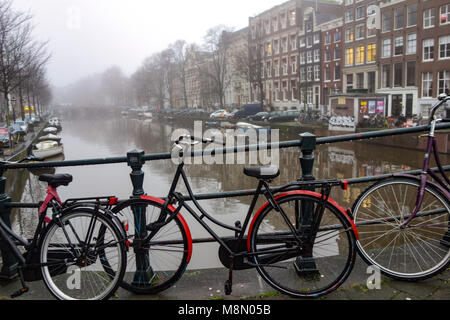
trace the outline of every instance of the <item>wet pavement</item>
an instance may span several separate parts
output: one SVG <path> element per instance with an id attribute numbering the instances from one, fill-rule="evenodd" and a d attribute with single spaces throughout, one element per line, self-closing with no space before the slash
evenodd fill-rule
<path id="1" fill-rule="evenodd" d="M 136 295 L 120 288 L 112 300 L 174 300 L 178 301 L 189 300 L 196 300 L 200 301 L 211 300 L 249 301 L 258 300 L 293 300 L 293 299 L 276 291 L 265 283 L 256 270 L 235 271 L 233 275 L 234 283 L 232 295 L 228 296 L 224 294 L 224 283 L 228 276 L 228 269 L 219 269 L 190 270 L 171 288 L 157 295 Z M 358 257 L 354 270 L 346 281 L 340 288 L 319 300 L 450 300 L 450 268 L 441 274 L 425 281 L 412 283 L 393 280 L 382 276 L 379 289 L 368 289 L 367 282 L 371 273 L 367 272 L 367 265 Z M 30 292 L 15 300 L 54 300 L 42 282 L 29 283 Z M 9 300 L 12 293 L 20 289 L 20 281 L 16 279 L 8 282 L 0 281 L 0 300 Z"/>

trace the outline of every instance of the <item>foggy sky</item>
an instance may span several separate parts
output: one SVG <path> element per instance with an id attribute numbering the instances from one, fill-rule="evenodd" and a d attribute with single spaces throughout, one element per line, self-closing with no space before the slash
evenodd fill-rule
<path id="1" fill-rule="evenodd" d="M 164 49 L 170 44 L 180 39 L 201 44 L 203 37 L 208 29 L 220 24 L 224 24 L 237 30 L 248 26 L 248 18 L 286 1 L 279 0 L 103 0 L 13 0 L 13 5 L 16 9 L 28 11 L 34 16 L 35 38 L 42 40 L 49 40 L 49 48 L 52 53 L 52 60 L 48 68 L 48 74 L 52 85 L 60 87 L 70 84 L 83 77 L 100 72 L 113 65 L 119 66 L 128 76 L 136 70 L 145 57 Z"/>

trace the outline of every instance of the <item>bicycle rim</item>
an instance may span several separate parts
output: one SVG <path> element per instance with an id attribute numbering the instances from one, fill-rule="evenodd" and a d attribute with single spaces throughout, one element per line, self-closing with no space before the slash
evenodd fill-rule
<path id="1" fill-rule="evenodd" d="M 421 280 L 431 277 L 445 269 L 449 262 L 450 256 L 449 233 L 449 218 L 450 206 L 445 196 L 437 189 L 431 185 L 426 186 L 423 203 L 417 215 L 405 230 L 399 228 L 414 210 L 416 202 L 419 185 L 418 181 L 406 179 L 391 179 L 377 184 L 371 187 L 361 195 L 354 208 L 354 217 L 358 230 L 360 238 L 357 244 L 361 256 L 368 264 L 377 266 L 385 275 L 402 280 Z"/>
<path id="2" fill-rule="evenodd" d="M 96 215 L 96 219 L 92 226 L 92 236 L 90 241 L 86 241 L 89 228 L 95 214 L 88 211 L 82 210 L 68 213 L 60 217 L 61 225 L 53 222 L 49 225 L 41 244 L 41 264 L 50 264 L 41 268 L 44 281 L 47 287 L 56 298 L 63 300 L 104 300 L 109 298 L 117 289 L 125 270 L 125 250 L 120 234 L 111 222 L 101 215 Z M 100 261 L 104 258 L 108 259 L 109 268 L 105 270 Z M 99 249 L 103 252 L 104 257 L 100 259 Z"/>
<path id="3" fill-rule="evenodd" d="M 155 202 L 142 199 L 130 201 L 113 209 L 120 219 L 128 224 L 128 229 L 127 236 L 130 242 L 130 249 L 127 255 L 127 268 L 121 286 L 125 289 L 138 294 L 155 294 L 163 291 L 171 287 L 183 274 L 188 264 L 189 250 L 189 246 L 188 239 L 185 228 L 181 220 L 177 217 L 154 233 L 150 241 L 138 244 L 140 240 L 151 234 L 151 231 L 145 231 L 142 235 L 142 228 L 140 231 L 138 226 L 142 223 L 142 219 L 145 219 L 145 225 L 147 226 L 158 221 L 161 216 L 163 206 Z M 166 217 L 170 217 L 169 212 Z"/>
<path id="4" fill-rule="evenodd" d="M 277 200 L 290 222 L 296 229 L 296 236 L 303 240 L 298 243 L 287 223 L 280 213 L 270 207 L 266 208 L 257 219 L 251 236 L 251 251 L 257 254 L 254 259 L 260 274 L 271 286 L 280 291 L 293 297 L 314 298 L 330 293 L 342 284 L 351 272 L 354 264 L 356 253 L 355 238 L 349 223 L 339 210 L 326 202 L 324 211 L 317 234 L 311 245 L 307 241 L 312 239 L 307 236 L 305 231 L 301 231 L 301 225 L 308 224 L 308 216 L 314 215 L 315 210 L 319 204 L 320 200 L 314 197 L 305 195 L 294 195 Z M 276 249 L 282 251 L 276 254 L 264 253 Z"/>

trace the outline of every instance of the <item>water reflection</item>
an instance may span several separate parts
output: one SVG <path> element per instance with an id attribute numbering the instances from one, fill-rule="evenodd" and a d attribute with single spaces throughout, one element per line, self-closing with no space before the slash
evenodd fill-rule
<path id="1" fill-rule="evenodd" d="M 192 124 L 188 122 L 166 122 L 156 118 L 151 121 L 145 121 L 105 115 L 83 119 L 63 119 L 62 141 L 65 146 L 65 160 L 125 156 L 131 149 L 143 149 L 147 154 L 169 152 L 171 145 L 170 138 L 173 131 L 180 128 L 192 129 Z M 315 164 L 313 173 L 316 178 L 347 178 L 388 173 L 420 168 L 424 153 L 419 151 L 400 149 L 359 142 L 348 142 L 318 146 L 315 154 Z M 74 182 L 68 187 L 58 189 L 63 199 L 77 197 L 104 196 L 115 195 L 121 198 L 127 198 L 131 195 L 132 187 L 129 177 L 131 170 L 126 164 L 83 167 L 57 168 L 56 173 L 71 173 L 74 177 Z M 187 165 L 186 170 L 195 193 L 204 193 L 256 188 L 256 180 L 243 175 L 243 165 L 219 165 Z M 36 202 L 43 200 L 45 196 L 45 183 L 39 182 L 37 177 L 25 170 L 7 171 L 8 187 L 8 194 L 13 195 L 13 201 Z M 171 161 L 154 161 L 145 164 L 143 169 L 145 173 L 144 190 L 149 194 L 157 196 L 165 196 L 169 190 L 176 167 Z M 201 202 L 206 210 L 223 222 L 233 225 L 238 220 L 243 221 L 252 197 L 221 199 Z M 274 185 L 286 184 L 301 177 L 299 162 L 300 152 L 298 148 L 280 150 L 280 162 L 281 176 L 274 181 Z M 14 228 L 18 231 L 26 233 L 33 228 L 37 215 L 36 210 L 24 209 L 13 217 Z M 358 185 L 346 191 L 334 189 L 331 196 L 344 207 L 350 207 L 367 185 Z M 185 211 L 184 215 L 187 219 L 194 237 L 205 237 L 209 236 Z M 297 129 L 279 133 L 281 140 L 297 139 L 302 130 Z M 317 136 L 328 136 L 327 130 L 314 130 Z M 215 231 L 224 236 L 233 234 L 212 226 Z M 207 260 L 193 256 L 193 262 Z M 449 158 L 442 155 L 442 162 L 447 163 Z M 186 192 L 185 188 L 180 184 L 179 191 Z M 219 263 L 217 259 L 211 263 Z"/>

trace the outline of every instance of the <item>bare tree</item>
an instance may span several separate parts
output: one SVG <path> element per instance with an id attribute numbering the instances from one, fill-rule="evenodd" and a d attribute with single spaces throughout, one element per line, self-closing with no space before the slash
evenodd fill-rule
<path id="1" fill-rule="evenodd" d="M 49 60 L 50 56 L 46 51 L 46 47 L 47 43 L 43 43 L 34 41 L 32 35 L 33 28 L 31 22 L 31 15 L 14 11 L 11 7 L 12 1 L 4 1 L 0 3 L 0 90 L 3 94 L 3 98 L 8 126 L 10 123 L 9 106 L 8 102 L 10 94 L 30 77 L 33 72 L 46 64 Z"/>
<path id="2" fill-rule="evenodd" d="M 210 81 L 211 81 L 212 89 L 218 100 L 221 107 L 224 107 L 225 93 L 231 82 L 232 75 L 230 73 L 228 62 L 228 52 L 230 44 L 230 37 L 232 30 L 226 26 L 220 25 L 208 30 L 204 38 L 203 50 L 209 55 L 209 63 L 204 63 L 199 66 L 200 74 Z"/>

